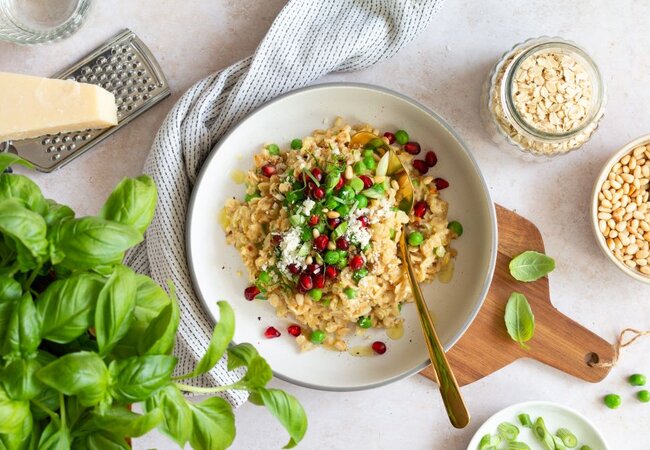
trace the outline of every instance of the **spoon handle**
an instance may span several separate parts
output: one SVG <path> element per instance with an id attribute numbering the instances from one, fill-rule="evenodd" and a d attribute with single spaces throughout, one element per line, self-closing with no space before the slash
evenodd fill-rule
<path id="1" fill-rule="evenodd" d="M 443 347 L 436 332 L 432 317 L 424 299 L 413 268 L 404 237 L 402 232 L 401 245 L 402 258 L 406 263 L 408 276 L 415 301 L 432 365 L 437 378 L 442 398 L 450 421 L 455 428 L 464 428 L 470 423 L 470 415 L 461 393 L 456 379 L 449 364 Z"/>

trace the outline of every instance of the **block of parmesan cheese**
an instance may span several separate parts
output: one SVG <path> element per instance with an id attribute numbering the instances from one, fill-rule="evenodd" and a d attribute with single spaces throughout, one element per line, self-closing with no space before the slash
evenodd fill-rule
<path id="1" fill-rule="evenodd" d="M 50 134 L 104 128 L 117 124 L 117 110 L 114 95 L 99 86 L 66 80 L 52 79 L 16 74 L 0 72 L 0 141 L 25 139 Z"/>

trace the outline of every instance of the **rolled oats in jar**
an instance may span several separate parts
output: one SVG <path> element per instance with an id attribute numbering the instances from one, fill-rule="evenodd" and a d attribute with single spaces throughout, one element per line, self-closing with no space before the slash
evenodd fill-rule
<path id="1" fill-rule="evenodd" d="M 590 139 L 604 113 L 605 91 L 598 67 L 586 53 L 574 43 L 558 38 L 541 37 L 518 44 L 497 62 L 484 86 L 481 104 L 481 115 L 486 127 L 497 144 L 504 148 L 517 150 L 516 154 L 549 157 L 567 153 L 580 147 Z"/>

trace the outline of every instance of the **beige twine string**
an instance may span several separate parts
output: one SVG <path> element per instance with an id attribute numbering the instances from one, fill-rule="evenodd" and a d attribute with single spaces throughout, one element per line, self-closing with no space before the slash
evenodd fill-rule
<path id="1" fill-rule="evenodd" d="M 644 331 L 640 331 L 636 329 L 630 328 L 625 328 L 619 335 L 616 343 L 614 346 L 614 359 L 610 362 L 590 362 L 588 363 L 591 367 L 608 368 L 614 367 L 618 361 L 621 349 L 629 346 L 642 336 L 650 335 L 650 330 Z M 625 333 L 633 333 L 633 336 L 627 340 L 625 340 Z"/>

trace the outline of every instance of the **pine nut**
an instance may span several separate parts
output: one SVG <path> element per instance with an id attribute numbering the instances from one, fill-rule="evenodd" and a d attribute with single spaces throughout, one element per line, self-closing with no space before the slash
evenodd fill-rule
<path id="1" fill-rule="evenodd" d="M 345 175 L 344 173 L 345 179 L 349 180 L 353 178 L 354 176 L 354 174 L 352 166 L 348 165 L 345 170 Z"/>
<path id="2" fill-rule="evenodd" d="M 639 268 L 639 271 L 644 274 L 646 275 L 650 275 L 650 266 L 648 265 L 647 265 Z"/>
<path id="3" fill-rule="evenodd" d="M 328 211 L 327 213 L 327 217 L 333 219 L 338 218 L 340 217 L 340 213 L 336 211 Z"/>
<path id="4" fill-rule="evenodd" d="M 320 235 L 320 233 L 318 229 L 317 228 L 313 228 L 312 232 L 313 238 L 318 238 Z"/>
<path id="5" fill-rule="evenodd" d="M 328 250 L 335 250 L 336 248 L 336 243 L 330 240 L 327 246 Z"/>

